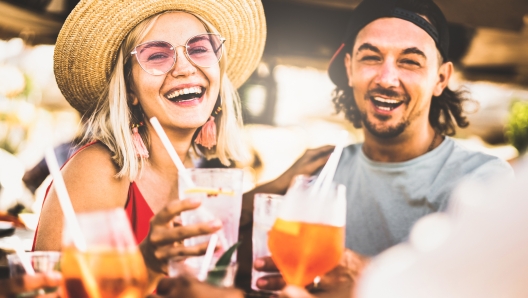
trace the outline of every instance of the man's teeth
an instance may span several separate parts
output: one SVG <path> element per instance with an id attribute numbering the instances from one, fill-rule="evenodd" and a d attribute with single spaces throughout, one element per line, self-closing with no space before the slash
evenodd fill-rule
<path id="1" fill-rule="evenodd" d="M 375 100 L 378 101 L 385 103 L 391 104 L 395 104 L 400 103 L 398 102 L 400 101 L 391 99 L 387 99 L 380 97 L 374 97 Z"/>
<path id="2" fill-rule="evenodd" d="M 181 95 L 193 93 L 198 94 L 202 93 L 202 91 L 201 87 L 189 87 L 191 88 L 186 88 L 178 90 L 175 91 L 168 95 L 167 94 L 167 98 L 172 99 Z"/>
<path id="3" fill-rule="evenodd" d="M 388 107 L 383 107 L 379 106 L 378 109 L 386 111 L 391 111 L 392 109 Z"/>

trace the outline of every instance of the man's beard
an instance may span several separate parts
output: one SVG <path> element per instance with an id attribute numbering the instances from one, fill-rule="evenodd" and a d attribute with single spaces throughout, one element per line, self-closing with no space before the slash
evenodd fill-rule
<path id="1" fill-rule="evenodd" d="M 362 121 L 363 125 L 369 132 L 376 137 L 384 139 L 388 139 L 396 137 L 400 135 L 406 129 L 409 124 L 409 121 L 403 121 L 399 123 L 395 126 L 389 127 L 382 129 L 377 129 L 373 123 L 368 120 L 366 113 L 362 113 Z M 386 119 L 379 119 L 382 120 L 388 120 Z M 377 117 L 380 118 L 382 117 Z"/>
<path id="2" fill-rule="evenodd" d="M 396 137 L 400 135 L 406 128 L 410 122 L 404 119 L 399 123 L 395 126 L 389 127 L 382 129 L 376 129 L 375 125 L 368 120 L 366 113 L 361 113 L 362 121 L 363 125 L 370 133 L 376 137 L 384 139 L 388 139 Z M 405 94 L 401 94 L 393 90 L 380 87 L 378 87 L 368 91 L 365 95 L 365 100 L 370 101 L 370 98 L 376 96 L 384 96 L 395 99 L 400 99 L 403 101 L 402 105 L 408 105 L 410 100 L 409 96 Z M 376 118 L 381 121 L 386 121 L 390 119 L 390 116 L 384 115 L 375 115 Z"/>

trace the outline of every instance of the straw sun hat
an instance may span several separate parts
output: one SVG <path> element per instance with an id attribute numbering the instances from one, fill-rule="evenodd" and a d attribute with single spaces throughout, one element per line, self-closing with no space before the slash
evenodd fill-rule
<path id="1" fill-rule="evenodd" d="M 266 26 L 263 8 L 260 0 L 81 0 L 65 21 L 57 40 L 54 57 L 54 69 L 58 85 L 68 102 L 82 114 L 91 111 L 108 82 L 112 67 L 115 63 L 120 45 L 127 35 L 134 27 L 147 18 L 163 11 L 174 10 L 189 12 L 201 16 L 217 28 L 222 36 L 226 38 L 226 45 L 228 63 L 227 74 L 235 87 L 240 87 L 258 65 L 263 52 L 266 35 Z"/>

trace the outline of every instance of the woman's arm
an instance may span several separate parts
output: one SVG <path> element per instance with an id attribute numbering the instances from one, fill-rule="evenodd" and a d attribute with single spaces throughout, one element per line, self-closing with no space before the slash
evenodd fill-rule
<path id="1" fill-rule="evenodd" d="M 97 143 L 84 149 L 76 154 L 64 167 L 61 171 L 75 212 L 82 212 L 114 208 L 118 207 L 123 208 L 126 202 L 130 183 L 128 179 L 124 178 L 119 179 L 115 177 L 118 171 L 112 160 L 110 151 L 103 144 Z M 44 202 L 39 222 L 38 232 L 36 236 L 35 250 L 61 250 L 61 244 L 63 225 L 63 214 L 53 184 Z"/>

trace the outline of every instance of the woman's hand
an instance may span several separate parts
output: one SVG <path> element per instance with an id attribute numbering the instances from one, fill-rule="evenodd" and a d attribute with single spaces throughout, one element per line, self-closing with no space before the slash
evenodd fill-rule
<path id="1" fill-rule="evenodd" d="M 0 278 L 0 298 L 14 297 L 19 294 L 32 291 L 37 290 L 44 288 L 50 288 L 57 287 L 60 285 L 62 278 L 61 274 L 57 272 L 51 272 L 46 274 L 38 273 L 34 275 L 25 275 L 3 280 Z M 56 292 L 50 294 L 36 296 L 39 298 L 50 297 L 58 297 Z"/>
<path id="2" fill-rule="evenodd" d="M 203 255 L 205 252 L 208 244 L 207 242 L 192 246 L 187 247 L 183 245 L 183 240 L 187 238 L 214 233 L 222 227 L 221 221 L 217 219 L 209 222 L 184 226 L 174 223 L 174 218 L 180 215 L 183 211 L 195 209 L 200 206 L 201 201 L 193 199 L 187 199 L 183 200 L 175 200 L 170 202 L 159 212 L 151 219 L 149 233 L 147 237 L 140 243 L 139 247 L 148 268 L 153 272 L 166 274 L 168 260 L 172 258 L 179 258 L 184 261 L 185 257 Z"/>

